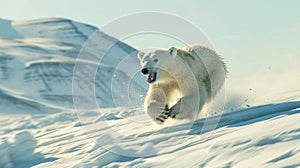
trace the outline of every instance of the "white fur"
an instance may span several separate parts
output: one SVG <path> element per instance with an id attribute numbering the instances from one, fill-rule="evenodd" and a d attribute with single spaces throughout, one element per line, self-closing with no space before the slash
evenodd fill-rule
<path id="1" fill-rule="evenodd" d="M 169 50 L 163 49 L 157 49 L 146 53 L 140 52 L 138 56 L 141 62 L 141 67 L 149 69 L 149 73 L 157 72 L 157 77 L 155 81 L 150 84 L 148 92 L 144 102 L 144 106 L 145 110 L 153 120 L 159 124 L 163 123 L 165 119 L 170 116 L 161 118 L 162 115 L 166 116 L 164 109 L 166 104 L 171 109 L 169 112 L 178 119 L 195 119 L 205 103 L 211 100 L 217 93 L 223 84 L 226 76 L 226 68 L 220 57 L 212 50 L 205 47 L 195 45 L 182 48 L 171 47 Z"/>

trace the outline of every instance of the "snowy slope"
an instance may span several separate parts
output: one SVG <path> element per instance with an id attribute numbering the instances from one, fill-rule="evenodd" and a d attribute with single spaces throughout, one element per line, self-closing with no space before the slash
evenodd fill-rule
<path id="1" fill-rule="evenodd" d="M 11 21 L 0 19 L 0 150 L 0 168 L 55 167 L 65 168 L 78 167 L 201 167 L 300 167 L 300 91 L 290 86 L 291 91 L 280 94 L 274 92 L 270 95 L 258 95 L 262 90 L 252 91 L 250 96 L 246 94 L 241 97 L 228 93 L 227 100 L 226 113 L 221 116 L 215 116 L 205 119 L 200 119 L 194 122 L 169 120 L 163 125 L 159 126 L 152 122 L 143 111 L 141 105 L 145 90 L 139 84 L 138 77 L 131 81 L 131 76 L 121 70 L 129 69 L 137 64 L 136 56 L 131 56 L 136 50 L 101 31 L 97 32 L 95 39 L 90 39 L 87 44 L 88 37 L 98 29 L 92 26 L 65 19 L 56 18 L 30 21 Z M 74 110 L 73 101 L 85 96 L 86 91 L 91 85 L 94 76 L 95 96 L 100 109 L 92 107 L 88 110 Z M 131 82 L 129 94 L 133 98 L 132 107 L 122 102 L 127 93 L 122 90 L 128 82 Z M 109 50 L 99 66 L 97 58 L 110 44 L 117 44 Z M 247 86 L 238 88 L 234 83 L 242 84 L 239 80 L 231 83 L 232 87 L 239 89 L 239 94 L 248 93 Z M 291 76 L 293 80 L 284 80 L 291 81 L 289 85 L 300 83 L 296 71 Z M 72 95 L 72 81 L 79 82 L 76 86 L 79 91 Z M 270 80 L 259 75 L 257 79 L 250 79 L 244 82 Z M 74 73 L 74 65 L 79 62 L 81 70 Z M 85 47 L 84 52 L 79 52 L 83 43 Z M 85 59 L 76 59 L 79 53 Z M 97 68 L 95 75 L 88 73 Z M 277 76 L 271 82 L 276 81 Z"/>
<path id="2" fill-rule="evenodd" d="M 0 37 L 9 38 L 22 38 L 22 37 L 15 29 L 12 25 L 12 22 L 10 20 L 2 19 L 0 17 L 0 25 L 1 29 L 0 33 Z"/>
<path id="3" fill-rule="evenodd" d="M 70 108 L 73 107 L 72 84 L 72 80 L 86 81 L 86 73 L 90 71 L 88 69 L 80 70 L 75 79 L 73 76 L 74 65 L 79 62 L 84 62 L 86 67 L 99 69 L 95 77 L 96 95 L 100 107 L 113 107 L 112 94 L 109 89 L 111 83 L 102 81 L 111 81 L 116 74 L 121 75 L 116 78 L 117 82 L 130 81 L 129 77 L 115 69 L 116 63 L 129 55 L 136 50 L 131 47 L 100 31 L 95 27 L 64 19 L 55 18 L 53 19 L 45 19 L 29 21 L 11 21 L 1 20 L 1 28 L 8 31 L 2 32 L 5 36 L 0 36 L 0 89 L 12 90 L 18 95 L 32 99 L 36 101 Z M 99 44 L 99 40 L 107 45 L 116 43 L 116 45 L 106 53 L 105 61 L 98 65 L 97 55 L 101 52 L 104 47 L 103 43 Z M 76 59 L 82 47 L 88 39 L 89 41 L 88 45 L 84 51 L 85 59 Z M 89 37 L 95 32 L 101 38 L 94 40 L 89 40 Z M 73 95 L 74 96 L 84 96 L 82 95 Z"/>
<path id="4" fill-rule="evenodd" d="M 190 123 L 186 123 L 164 126 L 158 126 L 149 121 L 145 123 L 133 122 L 132 116 L 139 118 L 146 118 L 140 109 L 135 110 L 125 109 L 121 110 L 113 109 L 100 110 L 102 115 L 97 112 L 84 112 L 86 116 L 93 117 L 95 121 L 85 126 L 81 125 L 73 112 L 64 112 L 48 115 L 32 115 L 28 116 L 20 115 L 14 117 L 8 116 L 1 116 L 1 134 L 6 133 L 2 139 L 3 143 L 0 147 L 2 155 L 1 165 L 12 165 L 16 167 L 23 167 L 29 165 L 36 167 L 134 167 L 285 167 L 295 167 L 300 166 L 300 124 L 300 101 L 275 104 L 271 104 L 247 109 L 227 114 L 222 117 L 216 130 L 212 132 L 202 132 L 204 119 L 197 120 L 189 130 Z M 28 155 L 20 157 L 14 157 L 22 152 L 17 150 L 24 148 L 23 139 L 18 138 L 20 134 L 26 134 L 30 142 L 35 142 L 35 144 L 25 148 Z M 214 121 L 214 117 L 208 120 Z"/>

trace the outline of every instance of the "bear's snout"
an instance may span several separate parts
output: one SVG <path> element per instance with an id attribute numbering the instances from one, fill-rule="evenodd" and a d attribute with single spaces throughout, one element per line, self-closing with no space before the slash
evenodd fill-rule
<path id="1" fill-rule="evenodd" d="M 144 73 L 144 75 L 148 74 L 149 70 L 147 68 L 143 68 L 141 71 L 143 75 Z"/>

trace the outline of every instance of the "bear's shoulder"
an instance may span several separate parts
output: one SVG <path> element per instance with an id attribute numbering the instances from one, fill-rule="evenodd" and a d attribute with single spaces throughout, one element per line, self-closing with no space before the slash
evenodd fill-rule
<path id="1" fill-rule="evenodd" d="M 190 46 L 186 46 L 182 48 L 178 48 L 177 51 L 177 55 L 181 58 L 185 60 L 190 60 L 195 61 L 199 59 L 199 51 L 204 52 L 210 52 L 210 49 L 206 47 L 198 45 L 188 45 Z"/>
<path id="2" fill-rule="evenodd" d="M 182 51 L 180 55 L 180 52 L 178 55 L 184 59 L 183 57 L 189 56 L 189 57 L 194 59 L 195 60 L 200 59 L 205 62 L 209 63 L 210 62 L 222 62 L 222 58 L 213 50 L 207 47 L 199 45 L 191 45 L 184 47 L 178 50 Z"/>
<path id="3" fill-rule="evenodd" d="M 183 50 L 193 55 L 193 54 L 200 53 L 198 54 L 203 53 L 212 53 L 217 55 L 217 53 L 213 50 L 205 46 L 197 45 L 190 45 L 186 46 L 180 49 Z"/>

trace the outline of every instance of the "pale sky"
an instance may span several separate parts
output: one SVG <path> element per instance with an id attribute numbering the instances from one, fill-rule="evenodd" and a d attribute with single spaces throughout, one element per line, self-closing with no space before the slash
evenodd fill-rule
<path id="1" fill-rule="evenodd" d="M 0 13 L 0 18 L 15 20 L 24 20 L 53 17 L 60 17 L 67 18 L 96 26 L 100 28 L 111 21 L 123 16 L 134 13 L 146 11 L 152 11 L 165 12 L 177 15 L 187 20 L 205 32 L 208 38 L 213 44 L 218 53 L 224 57 L 229 66 L 232 76 L 236 77 L 253 73 L 259 73 L 267 71 L 271 69 L 273 73 L 281 72 L 291 67 L 299 67 L 300 57 L 300 1 L 296 0 L 276 0 L 268 1 L 254 0 L 250 1 L 234 0 L 189 0 L 185 1 L 173 0 L 151 0 L 146 1 L 136 0 L 127 1 L 123 0 L 111 0 L 107 1 L 93 0 L 81 1 L 83 0 L 1 0 L 0 3 L 1 8 Z M 144 47 L 154 41 L 154 46 L 169 47 L 171 40 L 168 44 L 163 40 L 158 40 L 160 37 L 148 35 L 148 39 L 142 36 L 133 38 L 128 40 L 129 44 L 137 48 Z"/>

